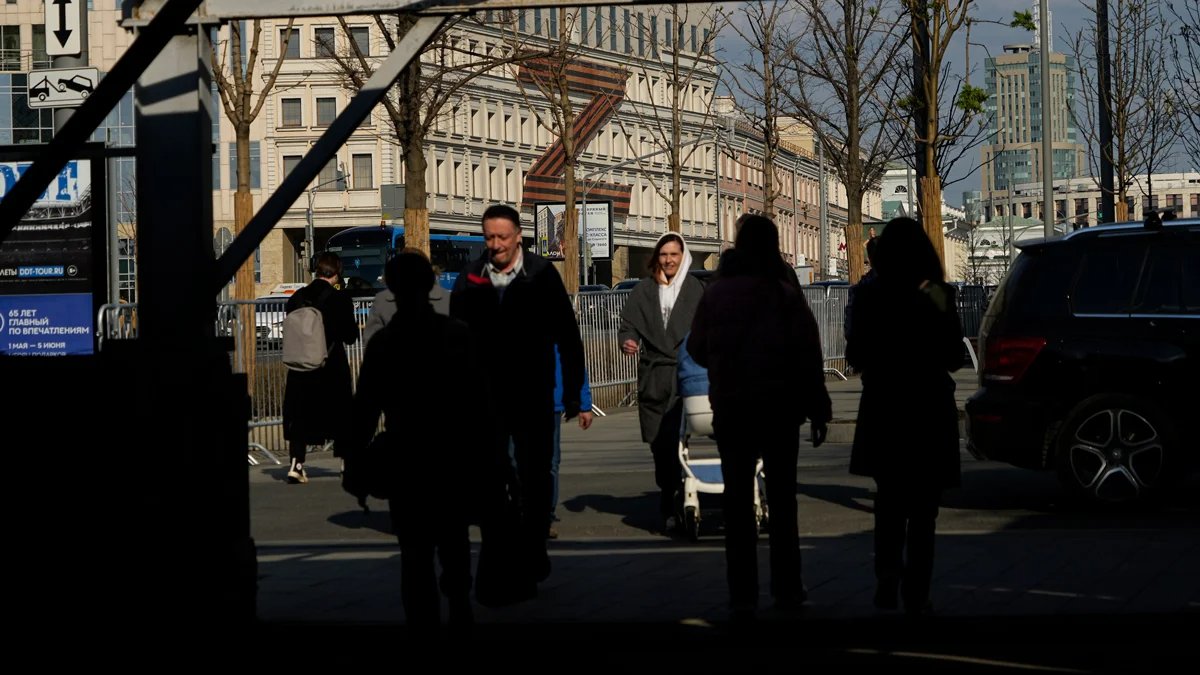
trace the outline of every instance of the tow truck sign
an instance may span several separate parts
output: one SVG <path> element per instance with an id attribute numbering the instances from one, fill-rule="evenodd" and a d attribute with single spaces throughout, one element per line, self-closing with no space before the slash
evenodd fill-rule
<path id="1" fill-rule="evenodd" d="M 28 107 L 35 108 L 75 107 L 79 105 L 93 92 L 99 81 L 99 72 L 96 67 L 30 71 L 27 75 Z"/>

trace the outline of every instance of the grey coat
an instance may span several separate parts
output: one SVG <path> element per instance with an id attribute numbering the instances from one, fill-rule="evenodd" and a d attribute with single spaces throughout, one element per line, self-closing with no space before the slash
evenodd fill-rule
<path id="1" fill-rule="evenodd" d="M 363 329 L 363 345 L 367 344 L 372 336 L 390 321 L 395 314 L 397 309 L 394 294 L 389 290 L 385 290 L 378 293 L 374 299 L 367 319 Z M 435 284 L 429 295 L 430 304 L 437 313 L 443 316 L 449 316 L 449 306 L 450 296 L 448 292 L 439 285 Z"/>
<path id="2" fill-rule="evenodd" d="M 662 322 L 657 281 L 652 278 L 644 278 L 631 292 L 622 313 L 618 342 L 623 343 L 627 338 L 641 343 L 638 368 L 638 407 L 643 441 L 650 443 L 657 437 L 662 418 L 678 401 L 677 390 L 677 360 L 679 349 L 692 324 L 695 313 L 704 292 L 702 282 L 687 274 L 665 329 Z"/>

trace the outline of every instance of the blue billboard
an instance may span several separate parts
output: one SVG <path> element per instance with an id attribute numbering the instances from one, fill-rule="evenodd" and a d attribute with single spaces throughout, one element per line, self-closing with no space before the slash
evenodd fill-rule
<path id="1" fill-rule="evenodd" d="M 0 354 L 31 356 L 85 355 L 94 353 L 96 313 L 107 294 L 105 254 L 106 226 L 104 199 L 103 160 L 97 148 L 69 162 L 0 245 Z M 30 147 L 0 149 L 0 199 L 9 192 L 33 161 Z"/>

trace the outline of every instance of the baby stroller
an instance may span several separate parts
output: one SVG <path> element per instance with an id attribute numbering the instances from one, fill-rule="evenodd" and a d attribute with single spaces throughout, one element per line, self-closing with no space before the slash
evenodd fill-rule
<path id="1" fill-rule="evenodd" d="M 695 542 L 699 538 L 702 516 L 699 494 L 724 494 L 724 481 L 719 457 L 692 458 L 690 443 L 692 437 L 706 436 L 713 439 L 712 412 L 709 400 L 707 371 L 693 360 L 687 350 L 687 337 L 685 337 L 678 356 L 678 388 L 683 407 L 679 445 L 679 457 L 682 468 L 683 488 L 683 512 L 680 521 L 690 539 Z M 759 529 L 765 529 L 768 519 L 765 479 L 762 458 L 756 462 L 754 496 L 755 513 Z"/>

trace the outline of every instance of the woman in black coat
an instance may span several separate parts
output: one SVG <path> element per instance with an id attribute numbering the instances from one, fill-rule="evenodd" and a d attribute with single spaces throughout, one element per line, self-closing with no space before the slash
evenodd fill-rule
<path id="1" fill-rule="evenodd" d="M 352 377 L 344 345 L 352 344 L 360 337 L 354 314 L 353 301 L 348 294 L 337 287 L 343 270 L 340 258 L 334 253 L 322 253 L 317 259 L 315 280 L 292 295 L 286 305 L 286 312 L 290 313 L 301 307 L 312 305 L 321 311 L 325 338 L 330 348 L 324 366 L 310 371 L 287 371 L 283 415 L 284 435 L 289 444 L 291 462 L 288 474 L 288 483 L 307 483 L 307 477 L 304 468 L 307 446 L 322 444 L 331 439 L 337 441 L 348 422 L 352 392 Z"/>
<path id="2" fill-rule="evenodd" d="M 879 239 L 874 264 L 879 276 L 856 287 L 846 346 L 847 362 L 862 374 L 863 388 L 851 457 L 850 473 L 873 477 L 878 485 L 875 503 L 875 571 L 878 584 L 874 603 L 881 609 L 898 609 L 900 595 L 908 613 L 928 613 L 933 564 L 935 524 L 942 491 L 960 483 L 958 424 L 952 373 L 963 363 L 963 348 L 954 289 L 944 282 L 940 260 L 920 224 L 906 217 L 890 220 Z"/>

